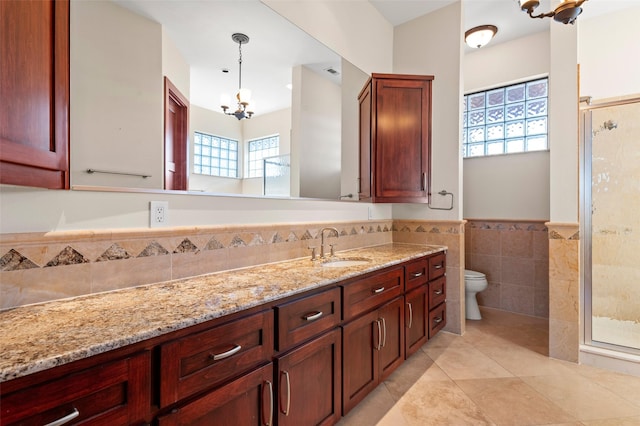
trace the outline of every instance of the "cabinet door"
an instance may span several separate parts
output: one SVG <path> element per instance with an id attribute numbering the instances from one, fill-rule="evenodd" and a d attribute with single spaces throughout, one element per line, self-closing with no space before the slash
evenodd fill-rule
<path id="1" fill-rule="evenodd" d="M 60 189 L 69 187 L 68 131 L 69 109 L 69 0 L 20 1 L 14 0 L 4 1 L 0 3 L 0 80 L 0 174 L 0 183 Z"/>
<path id="2" fill-rule="evenodd" d="M 373 149 L 375 153 L 375 196 L 380 198 L 380 201 L 414 201 L 428 202 L 430 162 L 430 122 L 431 82 L 422 80 L 396 79 L 380 79 L 375 81 L 376 105 L 375 120 L 375 132 L 373 140 Z"/>
<path id="3" fill-rule="evenodd" d="M 371 154 L 372 150 L 371 141 L 372 96 L 371 91 L 372 85 L 370 79 L 365 86 L 358 97 L 359 103 L 359 167 L 358 192 L 360 201 L 367 201 L 371 199 Z"/>
<path id="4" fill-rule="evenodd" d="M 108 425 L 113 426 L 141 423 L 150 416 L 151 406 L 151 393 L 150 382 L 151 368 L 149 351 L 138 355 L 91 368 L 2 396 L 2 400 L 0 416 L 2 425 L 38 425 L 53 424 Z"/>
<path id="5" fill-rule="evenodd" d="M 425 285 L 405 295 L 405 309 L 406 343 L 405 350 L 407 358 L 418 350 L 428 339 L 428 313 L 429 285 Z"/>
<path id="6" fill-rule="evenodd" d="M 341 415 L 341 336 L 340 329 L 335 329 L 326 334 L 307 343 L 278 359 L 276 408 L 278 415 L 278 425 L 327 425 L 336 423 Z"/>
<path id="7" fill-rule="evenodd" d="M 273 368 L 271 363 L 254 370 L 182 407 L 173 410 L 168 414 L 159 418 L 159 426 L 250 426 L 273 425 L 273 386 L 272 382 Z"/>
<path id="8" fill-rule="evenodd" d="M 347 413 L 371 391 L 377 386 L 379 372 L 378 349 L 382 343 L 382 327 L 377 311 L 373 311 L 343 326 L 343 416 Z"/>
<path id="9" fill-rule="evenodd" d="M 379 360 L 379 371 L 380 369 L 379 381 L 383 380 L 387 377 L 404 361 L 405 355 L 404 305 L 404 298 L 400 297 L 381 307 L 378 312 L 379 320 L 383 330 L 382 343 L 378 352 Z"/>

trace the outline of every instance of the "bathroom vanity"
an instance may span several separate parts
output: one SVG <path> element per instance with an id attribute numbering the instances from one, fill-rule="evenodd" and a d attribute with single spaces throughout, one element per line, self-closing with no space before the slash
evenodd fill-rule
<path id="1" fill-rule="evenodd" d="M 0 312 L 0 322 L 6 335 L 0 339 L 3 356 L 0 366 L 2 424 L 46 424 L 66 418 L 72 424 L 126 424 L 190 425 L 219 423 L 269 425 L 301 425 L 334 424 L 360 401 L 407 358 L 446 324 L 446 248 L 420 245 L 390 244 L 342 252 L 337 257 L 363 260 L 340 267 L 325 267 L 322 260 L 299 259 L 31 306 Z"/>

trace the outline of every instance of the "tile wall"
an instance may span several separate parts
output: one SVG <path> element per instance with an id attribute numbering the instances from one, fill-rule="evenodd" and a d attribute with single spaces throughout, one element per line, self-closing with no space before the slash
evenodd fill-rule
<path id="1" fill-rule="evenodd" d="M 478 293 L 477 300 L 480 305 L 500 309 L 505 311 L 545 318 L 549 318 L 549 239 L 545 222 L 538 221 L 469 220 L 466 225 L 465 246 L 466 269 L 478 271 L 487 275 L 489 286 L 485 291 Z"/>
<path id="2" fill-rule="evenodd" d="M 579 224 L 547 223 L 549 231 L 549 270 L 550 290 L 549 317 L 549 356 L 555 358 L 573 362 L 579 362 L 580 322 L 580 244 Z"/>
<path id="3" fill-rule="evenodd" d="M 328 243 L 335 243 L 337 251 L 392 242 L 392 220 L 340 223 L 315 223 L 288 225 L 266 225 L 128 230 L 6 234 L 0 237 L 0 309 L 164 281 L 220 271 L 309 256 L 309 247 L 320 246 L 319 231 L 325 226 L 336 226 L 340 232 L 340 238 L 330 237 Z"/>

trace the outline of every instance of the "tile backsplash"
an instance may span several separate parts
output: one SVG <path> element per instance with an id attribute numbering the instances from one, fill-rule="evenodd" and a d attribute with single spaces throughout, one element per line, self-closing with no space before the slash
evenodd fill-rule
<path id="1" fill-rule="evenodd" d="M 2 235 L 0 241 L 0 308 L 5 308 L 146 284 L 302 257 L 311 255 L 309 247 L 318 247 L 320 243 L 319 231 L 325 226 L 338 227 L 340 238 L 328 237 L 328 243 L 335 244 L 337 251 L 392 242 L 392 220 L 325 224 L 321 223 L 206 227 L 190 227 L 158 229 L 7 234 Z"/>
<path id="2" fill-rule="evenodd" d="M 486 274 L 489 285 L 487 289 L 477 295 L 479 305 L 491 307 L 511 312 L 547 318 L 549 317 L 549 236 L 544 221 L 539 221 L 469 220 L 466 225 L 465 238 L 465 246 L 466 268 Z"/>

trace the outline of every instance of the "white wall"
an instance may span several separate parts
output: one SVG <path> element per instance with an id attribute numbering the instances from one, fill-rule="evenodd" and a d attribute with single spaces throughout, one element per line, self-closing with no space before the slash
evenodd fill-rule
<path id="1" fill-rule="evenodd" d="M 462 66 L 463 47 L 462 38 L 463 31 L 462 26 L 463 17 L 462 3 L 458 2 L 396 27 L 394 35 L 394 73 L 434 75 L 432 98 L 432 153 L 431 190 L 433 194 L 433 207 L 448 207 L 449 197 L 440 197 L 437 192 L 444 189 L 454 194 L 456 200 L 453 210 L 431 210 L 426 205 L 406 204 L 394 205 L 393 212 L 394 218 L 439 219 L 453 220 L 462 219 L 462 186 L 461 169 L 462 165 L 460 144 L 461 126 Z"/>
<path id="2" fill-rule="evenodd" d="M 468 219 L 503 219 L 548 220 L 550 216 L 549 207 L 550 192 L 549 169 L 549 152 L 536 152 L 513 155 L 495 156 L 463 159 L 464 188 L 463 193 L 464 201 L 463 218 Z M 518 39 L 485 47 L 464 56 L 464 83 L 465 93 L 488 89 L 548 75 L 550 67 L 549 48 L 550 34 L 545 31 Z M 530 52 L 539 52 L 535 56 Z"/>
<path id="3" fill-rule="evenodd" d="M 70 70 L 71 74 L 70 95 L 70 134 L 71 184 L 125 187 L 161 188 L 163 183 L 163 98 L 161 25 L 135 14 L 111 2 L 94 2 L 72 1 L 70 5 Z M 149 178 L 104 174 L 89 174 L 85 172 L 87 168 L 153 175 Z"/>
<path id="4" fill-rule="evenodd" d="M 380 73 L 391 72 L 393 64 L 393 48 L 394 28 L 377 10 L 369 1 L 343 1 L 321 0 L 306 1 L 294 0 L 260 0 L 265 4 L 365 72 L 369 74 L 376 72 Z"/>
<path id="5" fill-rule="evenodd" d="M 190 86 L 190 66 L 163 28 L 162 33 L 162 72 L 163 76 L 168 78 L 171 82 L 180 92 L 186 99 L 191 99 Z"/>
<path id="6" fill-rule="evenodd" d="M 464 159 L 464 219 L 505 219 L 528 220 L 549 220 L 549 151 L 535 152 Z"/>
<path id="7" fill-rule="evenodd" d="M 300 186 L 299 197 L 327 199 L 339 199 L 340 192 L 341 154 L 341 117 L 342 113 L 341 88 L 336 84 L 305 67 L 301 67 L 301 78 L 299 90 L 301 90 L 300 104 L 296 106 L 300 109 L 299 122 L 292 123 L 293 137 L 292 143 L 299 145 Z"/>
<path id="8" fill-rule="evenodd" d="M 640 94 L 640 49 L 638 45 L 640 14 L 640 4 L 636 6 L 617 12 L 585 20 L 580 20 L 578 27 L 578 58 L 580 65 L 580 96 L 592 96 L 594 100 Z"/>

